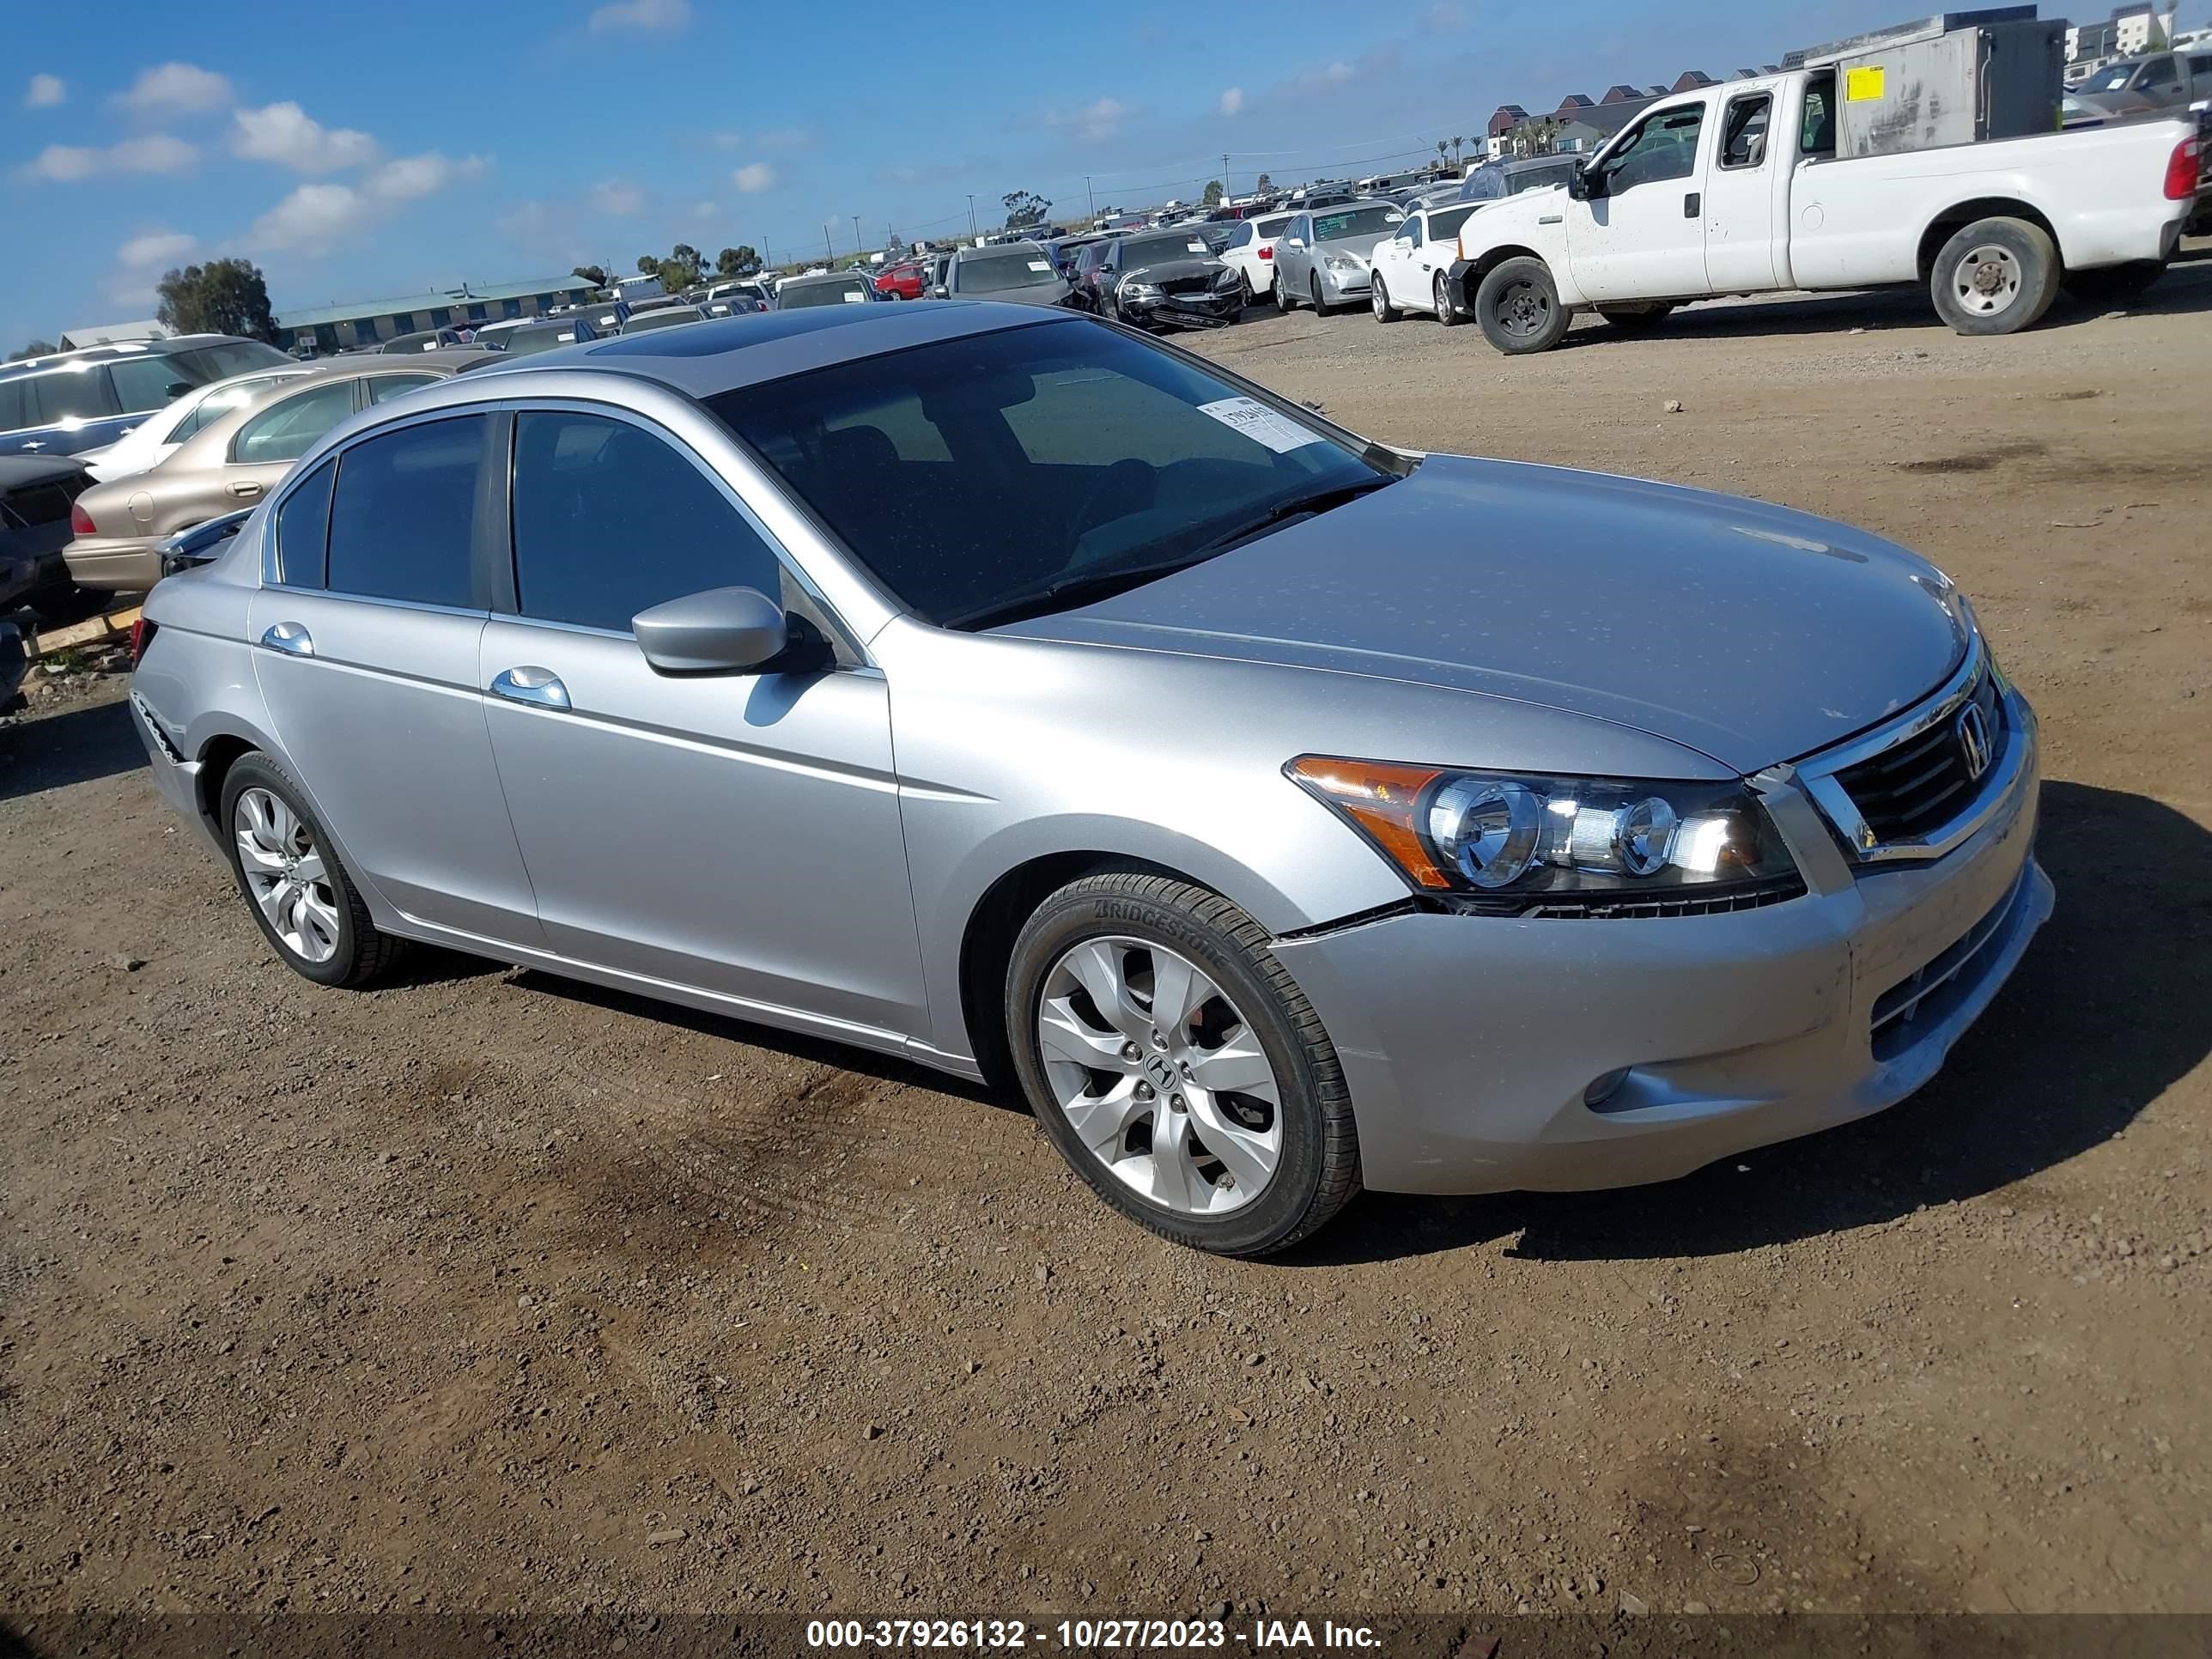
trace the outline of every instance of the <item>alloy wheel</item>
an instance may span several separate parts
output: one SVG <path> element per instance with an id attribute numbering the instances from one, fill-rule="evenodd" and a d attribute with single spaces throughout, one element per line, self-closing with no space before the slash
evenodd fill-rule
<path id="1" fill-rule="evenodd" d="M 1960 307 L 1972 315 L 1992 316 L 2006 311 L 2019 299 L 2024 287 L 2021 264 L 2012 251 L 1994 243 L 1980 245 L 1967 252 L 1954 267 L 1952 284 Z"/>
<path id="2" fill-rule="evenodd" d="M 328 870 L 308 825 L 285 801 L 270 791 L 257 787 L 243 791 L 234 805 L 233 829 L 240 868 L 249 891 L 281 944 L 306 962 L 317 964 L 331 959 L 338 946 L 340 922 Z"/>
<path id="3" fill-rule="evenodd" d="M 1249 1204 L 1265 1189 L 1282 1158 L 1282 1090 L 1255 1030 L 1224 990 L 1192 961 L 1158 944 L 1125 936 L 1086 939 L 1063 954 L 1043 979 L 1036 1014 L 1038 1048 L 1054 1100 L 1087 1151 L 1132 1192 L 1179 1214 L 1220 1215 Z"/>

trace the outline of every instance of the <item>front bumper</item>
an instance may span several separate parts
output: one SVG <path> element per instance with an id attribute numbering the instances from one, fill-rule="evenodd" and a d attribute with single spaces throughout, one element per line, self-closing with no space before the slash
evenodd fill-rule
<path id="1" fill-rule="evenodd" d="M 1368 298 L 1371 293 L 1371 273 L 1365 267 L 1340 272 L 1324 264 L 1316 264 L 1314 270 L 1321 283 L 1325 302 L 1333 304 Z"/>
<path id="2" fill-rule="evenodd" d="M 70 578 L 81 586 L 111 592 L 141 592 L 149 589 L 161 578 L 160 536 L 127 538 L 80 538 L 70 543 L 64 553 Z"/>
<path id="3" fill-rule="evenodd" d="M 1133 320 L 1159 325 L 1205 329 L 1218 328 L 1235 321 L 1243 308 L 1241 289 L 1235 288 L 1198 294 L 1166 295 L 1156 299 L 1123 299 L 1122 308 Z"/>
<path id="4" fill-rule="evenodd" d="M 1806 896 L 1750 912 L 1674 919 L 1537 920 L 1407 914 L 1274 946 L 1332 1035 L 1349 1085 L 1360 1138 L 1363 1183 L 1376 1190 L 1460 1194 L 1517 1189 L 1587 1190 L 1672 1179 L 1727 1155 L 1840 1124 L 1895 1104 L 1925 1084 L 2012 972 L 2053 906 L 2052 886 L 2033 857 L 2039 779 L 2033 714 L 2014 694 L 2006 711 L 2026 754 L 1997 807 L 1969 840 L 1932 862 L 1851 868 L 1824 848 L 1832 881 L 1815 877 Z M 1620 1068 L 1629 1079 L 1599 1109 L 1583 1103 L 1590 1084 Z M 1816 817 L 1802 797 L 1776 817 L 1793 842 Z"/>

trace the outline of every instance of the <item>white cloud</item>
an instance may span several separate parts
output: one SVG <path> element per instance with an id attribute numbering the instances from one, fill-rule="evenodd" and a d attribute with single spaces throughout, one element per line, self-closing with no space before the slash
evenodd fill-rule
<path id="1" fill-rule="evenodd" d="M 280 165 L 312 176 L 374 161 L 379 148 L 368 133 L 349 129 L 325 129 L 305 113 L 299 103 L 286 100 L 256 110 L 240 109 L 234 112 L 231 148 L 241 157 Z"/>
<path id="2" fill-rule="evenodd" d="M 1351 66 L 1341 60 L 1331 62 L 1324 72 L 1324 79 L 1332 83 L 1340 83 L 1351 78 L 1354 71 Z"/>
<path id="3" fill-rule="evenodd" d="M 637 214 L 644 205 L 644 193 L 637 185 L 624 181 L 609 180 L 592 185 L 586 193 L 586 201 L 597 211 L 617 216 L 629 216 Z"/>
<path id="4" fill-rule="evenodd" d="M 1245 94 L 1241 88 L 1232 87 L 1224 90 L 1220 96 L 1219 107 L 1221 114 L 1227 116 L 1234 116 L 1242 111 L 1245 105 Z"/>
<path id="5" fill-rule="evenodd" d="M 773 188 L 778 180 L 775 167 L 763 161 L 756 161 L 738 167 L 732 174 L 732 181 L 743 194 L 758 194 Z"/>
<path id="6" fill-rule="evenodd" d="M 224 107 L 233 100 L 233 90 L 226 76 L 188 64 L 173 61 L 142 71 L 129 90 L 118 95 L 115 102 L 140 113 L 191 113 Z"/>
<path id="7" fill-rule="evenodd" d="M 385 163 L 370 172 L 359 186 L 333 183 L 302 184 L 255 222 L 247 235 L 254 247 L 320 253 L 365 234 L 375 222 L 404 204 L 482 176 L 489 164 L 478 155 L 453 160 L 435 151 Z"/>
<path id="8" fill-rule="evenodd" d="M 137 274 L 110 276 L 102 284 L 103 295 L 118 311 L 151 316 L 160 303 L 158 291 Z"/>
<path id="9" fill-rule="evenodd" d="M 48 73 L 38 73 L 31 76 L 23 101 L 24 108 L 33 109 L 58 106 L 66 100 L 66 85 L 61 78 Z"/>
<path id="10" fill-rule="evenodd" d="M 669 32 L 683 29 L 691 19 L 690 0 L 614 0 L 613 3 L 601 5 L 590 15 L 588 27 L 593 33 L 624 28 Z"/>
<path id="11" fill-rule="evenodd" d="M 1074 137 L 1087 142 L 1107 140 L 1117 135 L 1121 119 L 1133 112 L 1132 107 L 1111 97 L 1103 97 L 1079 109 L 1068 112 L 1055 112 L 1047 118 L 1047 125 L 1068 128 Z"/>
<path id="12" fill-rule="evenodd" d="M 695 204 L 691 210 L 691 216 L 695 221 L 702 223 L 714 222 L 721 216 L 721 210 L 718 204 L 709 200 L 702 200 Z"/>
<path id="13" fill-rule="evenodd" d="M 167 264 L 183 258 L 198 246 L 195 237 L 180 232 L 155 231 L 143 234 L 121 245 L 117 252 L 118 264 L 134 270 Z"/>
<path id="14" fill-rule="evenodd" d="M 121 142 L 106 149 L 54 145 L 47 148 L 30 162 L 17 169 L 18 176 L 29 180 L 72 182 L 105 173 L 176 173 L 191 167 L 198 158 L 197 147 L 167 135 L 157 134 Z"/>

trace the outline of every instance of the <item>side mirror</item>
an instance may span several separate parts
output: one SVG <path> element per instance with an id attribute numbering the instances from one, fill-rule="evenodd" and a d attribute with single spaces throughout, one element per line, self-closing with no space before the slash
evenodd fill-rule
<path id="1" fill-rule="evenodd" d="M 194 389 L 192 384 L 181 381 L 176 381 L 167 384 L 165 393 L 165 398 L 169 400 L 174 400 Z"/>
<path id="2" fill-rule="evenodd" d="M 1567 194 L 1573 200 L 1588 200 L 1602 194 L 1601 177 L 1595 178 L 1586 167 L 1577 166 L 1568 173 L 1565 182 Z"/>
<path id="3" fill-rule="evenodd" d="M 1296 238 L 1291 238 L 1287 240 L 1285 246 L 1291 248 L 1298 249 L 1303 249 L 1306 245 L 1303 239 Z"/>
<path id="4" fill-rule="evenodd" d="M 933 297 L 942 299 L 949 298 L 949 291 L 947 286 L 942 283 L 933 285 L 931 291 Z"/>
<path id="5" fill-rule="evenodd" d="M 633 618 L 632 627 L 641 653 L 657 672 L 672 674 L 732 672 L 757 669 L 783 653 L 789 642 L 789 628 L 781 608 L 757 589 L 734 586 L 706 591 L 671 600 L 641 611 Z"/>

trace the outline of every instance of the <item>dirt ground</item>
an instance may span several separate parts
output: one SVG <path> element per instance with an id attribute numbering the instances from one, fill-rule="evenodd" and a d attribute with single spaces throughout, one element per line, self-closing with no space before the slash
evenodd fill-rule
<path id="1" fill-rule="evenodd" d="M 2060 905 L 2011 986 L 1931 1087 L 1875 1120 L 1629 1194 L 1444 1200 L 1367 1196 L 1303 1254 L 1265 1265 L 1218 1261 L 1156 1242 L 1091 1199 L 1017 1106 L 886 1061 L 477 963 L 437 958 L 401 988 L 355 996 L 316 989 L 271 958 L 219 866 L 155 797 L 114 681 L 46 690 L 0 736 L 0 1617 L 33 1623 L 64 1610 L 735 1610 L 976 1615 L 1559 1609 L 2212 1611 L 2212 258 L 2198 257 L 2125 317 L 2063 308 L 2029 336 L 1976 342 L 1941 331 L 1911 296 L 1703 307 L 1637 341 L 1589 326 L 1542 359 L 1502 359 L 1471 329 L 1265 313 L 1198 347 L 1378 438 L 1714 485 L 1858 521 L 1925 550 L 1961 581 L 2045 724 L 2043 853 Z M 1529 545 L 1524 579 L 1571 590 L 1577 574 Z"/>

